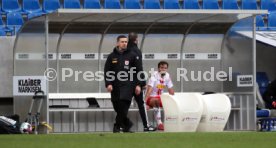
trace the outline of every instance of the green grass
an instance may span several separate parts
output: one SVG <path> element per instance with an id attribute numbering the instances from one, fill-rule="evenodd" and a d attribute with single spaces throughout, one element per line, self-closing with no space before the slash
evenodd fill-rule
<path id="1" fill-rule="evenodd" d="M 129 148 L 142 148 L 146 147 L 153 148 L 198 148 L 265 148 L 271 148 L 275 147 L 276 143 L 276 132 L 223 132 L 221 133 L 141 133 L 119 134 L 106 133 L 76 134 L 59 134 L 37 135 L 0 135 L 0 147 L 3 148 L 56 148 L 118 148 L 126 147 Z"/>

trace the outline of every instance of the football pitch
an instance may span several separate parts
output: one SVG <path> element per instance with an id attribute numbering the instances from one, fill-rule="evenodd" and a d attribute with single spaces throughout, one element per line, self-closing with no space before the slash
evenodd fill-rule
<path id="1" fill-rule="evenodd" d="M 272 148 L 276 146 L 276 132 L 233 132 L 211 133 L 166 133 L 156 132 L 154 133 L 126 133 L 128 134 L 120 133 L 116 134 L 110 133 L 99 133 L 77 134 L 59 134 L 37 135 L 0 135 L 0 144 L 1 148 L 120 148 L 124 147 L 129 148 L 194 148 Z"/>

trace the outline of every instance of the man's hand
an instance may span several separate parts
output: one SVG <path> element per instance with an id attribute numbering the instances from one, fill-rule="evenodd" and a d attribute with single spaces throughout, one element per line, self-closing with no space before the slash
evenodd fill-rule
<path id="1" fill-rule="evenodd" d="M 141 88 L 138 84 L 135 89 L 135 94 L 138 95 L 141 93 Z"/>
<path id="2" fill-rule="evenodd" d="M 147 85 L 145 85 L 144 87 L 143 85 L 143 90 L 146 90 L 147 89 Z"/>
<path id="3" fill-rule="evenodd" d="M 276 110 L 276 101 L 274 101 L 273 100 L 272 105 Z"/>
<path id="4" fill-rule="evenodd" d="M 112 85 L 108 85 L 107 87 L 107 91 L 110 92 L 112 92 L 113 88 L 113 86 Z"/>

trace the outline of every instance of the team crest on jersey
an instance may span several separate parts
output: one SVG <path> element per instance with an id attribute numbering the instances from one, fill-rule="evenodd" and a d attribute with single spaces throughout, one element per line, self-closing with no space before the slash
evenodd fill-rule
<path id="1" fill-rule="evenodd" d="M 157 84 L 156 88 L 160 89 L 164 89 L 165 87 L 165 85 L 161 84 Z"/>
<path id="2" fill-rule="evenodd" d="M 129 60 L 125 60 L 125 65 L 129 65 Z"/>

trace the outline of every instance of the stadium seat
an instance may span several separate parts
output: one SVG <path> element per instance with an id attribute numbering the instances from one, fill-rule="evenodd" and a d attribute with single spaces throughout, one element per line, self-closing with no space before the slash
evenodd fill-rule
<path id="1" fill-rule="evenodd" d="M 6 34 L 5 30 L 3 30 L 0 26 L 0 36 L 6 36 Z"/>
<path id="2" fill-rule="evenodd" d="M 80 9 L 81 7 L 80 1 L 78 0 L 64 0 L 64 8 L 67 9 Z"/>
<path id="3" fill-rule="evenodd" d="M 271 30 L 276 30 L 276 13 L 270 13 L 268 16 L 268 29 Z"/>
<path id="4" fill-rule="evenodd" d="M 28 14 L 28 19 L 29 19 L 33 17 L 39 16 L 43 14 L 42 10 L 40 6 L 39 0 L 23 0 L 22 3 L 22 8 L 23 12 Z"/>
<path id="5" fill-rule="evenodd" d="M 36 13 L 31 13 L 27 14 L 27 16 L 28 20 L 32 19 L 32 18 L 41 16 L 41 15 L 45 13 L 38 13 L 34 12 Z"/>
<path id="6" fill-rule="evenodd" d="M 268 77 L 266 73 L 267 72 L 257 72 L 256 76 L 256 80 L 258 84 L 261 95 L 263 95 L 267 87 L 270 82 Z"/>
<path id="7" fill-rule="evenodd" d="M 167 132 L 195 132 L 197 128 L 201 118 L 203 109 L 202 95 L 198 93 L 176 93 L 176 94 L 172 96 L 168 94 L 162 94 L 161 97 L 162 102 L 164 111 L 164 131 Z"/>
<path id="8" fill-rule="evenodd" d="M 144 0 L 144 9 L 160 9 L 161 8 L 160 3 L 160 1 L 158 0 Z"/>
<path id="9" fill-rule="evenodd" d="M 266 29 L 265 27 L 264 29 L 265 25 L 262 15 L 257 15 L 256 18 L 256 26 L 258 30 L 266 30 Z"/>
<path id="10" fill-rule="evenodd" d="M 0 15 L 5 14 L 2 10 L 2 4 L 0 2 Z"/>
<path id="11" fill-rule="evenodd" d="M 225 9 L 239 9 L 238 5 L 237 0 L 223 0 L 222 3 L 222 8 Z"/>
<path id="12" fill-rule="evenodd" d="M 83 4 L 85 9 L 100 9 L 101 7 L 100 0 L 84 0 L 84 4 Z"/>
<path id="13" fill-rule="evenodd" d="M 121 8 L 120 1 L 121 0 L 105 0 L 104 3 L 104 8 L 107 9 L 120 9 Z"/>
<path id="14" fill-rule="evenodd" d="M 18 32 L 18 31 L 22 25 L 23 25 L 24 21 L 22 17 L 21 13 L 17 12 L 11 12 L 13 13 L 8 13 L 7 16 L 7 22 L 6 24 L 8 29 L 13 30 L 13 34 L 12 32 L 13 35 Z"/>
<path id="15" fill-rule="evenodd" d="M 218 0 L 203 0 L 203 9 L 219 9 Z"/>
<path id="16" fill-rule="evenodd" d="M 186 9 L 200 9 L 199 5 L 198 0 L 185 0 L 183 4 L 183 8 Z"/>
<path id="17" fill-rule="evenodd" d="M 253 10 L 257 9 L 257 1 L 255 0 L 242 0 L 242 9 L 255 9 Z"/>
<path id="18" fill-rule="evenodd" d="M 16 12 L 20 12 L 21 10 L 18 0 L 2 0 L 2 9 L 5 13 Z"/>
<path id="19" fill-rule="evenodd" d="M 60 8 L 60 1 L 58 0 L 44 0 L 43 3 L 43 11 L 47 13 L 50 13 Z"/>
<path id="20" fill-rule="evenodd" d="M 276 9 L 276 0 L 261 0 L 261 9 L 272 11 L 275 11 Z"/>
<path id="21" fill-rule="evenodd" d="M 201 120 L 197 129 L 197 131 L 202 132 L 222 132 L 228 120 L 231 110 L 231 104 L 230 100 L 226 95 L 222 94 L 206 94 L 208 95 L 203 95 L 202 99 L 203 103 L 203 111 Z"/>
<path id="22" fill-rule="evenodd" d="M 2 16 L 0 16 L 0 28 L 5 26 L 4 22 L 3 21 Z"/>
<path id="23" fill-rule="evenodd" d="M 124 8 L 127 9 L 140 9 L 141 8 L 140 4 L 140 0 L 124 0 Z"/>
<path id="24" fill-rule="evenodd" d="M 11 30 L 7 28 L 5 24 L 4 23 L 3 18 L 2 20 L 2 16 L 0 16 L 0 27 L 1 33 L 0 34 L 3 36 L 7 36 L 5 35 L 11 34 Z"/>
<path id="25" fill-rule="evenodd" d="M 180 8 L 179 5 L 179 1 L 177 0 L 164 0 L 164 9 L 179 9 Z"/>
<path id="26" fill-rule="evenodd" d="M 3 23 L 2 16 L 0 16 L 0 36 L 5 36 L 6 34 L 5 29 L 4 31 L 5 27 L 5 24 Z"/>

